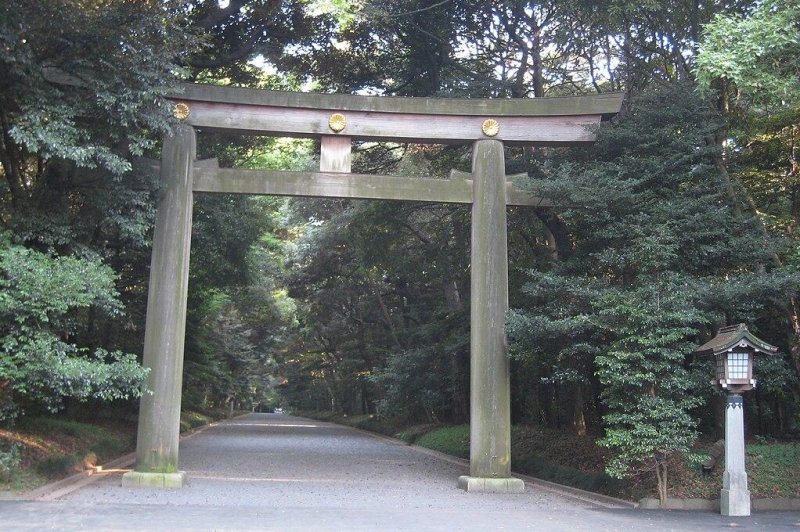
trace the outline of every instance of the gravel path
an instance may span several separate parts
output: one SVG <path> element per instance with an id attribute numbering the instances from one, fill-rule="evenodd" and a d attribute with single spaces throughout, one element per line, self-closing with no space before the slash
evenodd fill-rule
<path id="1" fill-rule="evenodd" d="M 800 516 L 791 512 L 758 514 L 750 518 L 726 518 L 712 513 L 668 512 L 602 509 L 529 486 L 524 494 L 469 494 L 456 488 L 457 477 L 466 472 L 466 467 L 388 439 L 378 438 L 346 427 L 283 415 L 252 414 L 217 424 L 181 442 L 181 468 L 187 472 L 189 485 L 176 491 L 121 488 L 120 473 L 110 474 L 53 502 L 27 501 L 0 501 L 0 530 L 269 530 L 292 531 L 320 530 L 365 531 L 400 530 L 527 530 L 560 531 L 703 530 L 732 527 L 742 530 L 800 530 Z"/>
<path id="2" fill-rule="evenodd" d="M 181 443 L 180 468 L 187 472 L 188 486 L 180 490 L 149 490 L 122 488 L 117 477 L 106 478 L 69 495 L 64 499 L 78 503 L 121 503 L 187 505 L 202 505 L 335 508 L 396 507 L 399 500 L 406 508 L 446 508 L 454 510 L 474 508 L 477 499 L 499 509 L 536 507 L 560 510 L 574 507 L 575 503 L 553 494 L 530 490 L 522 495 L 468 494 L 456 488 L 457 476 L 468 473 L 465 468 L 419 452 L 406 445 L 341 426 L 284 415 L 252 414 L 218 424 Z"/>

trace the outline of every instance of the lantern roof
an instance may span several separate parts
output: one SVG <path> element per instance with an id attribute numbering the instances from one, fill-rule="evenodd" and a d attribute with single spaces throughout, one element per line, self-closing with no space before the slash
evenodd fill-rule
<path id="1" fill-rule="evenodd" d="M 778 348 L 769 344 L 752 334 L 744 323 L 739 324 L 733 325 L 720 328 L 716 336 L 701 346 L 695 349 L 694 352 L 700 354 L 718 354 L 730 350 L 735 347 L 745 347 L 761 353 L 772 354 L 777 352 Z"/>

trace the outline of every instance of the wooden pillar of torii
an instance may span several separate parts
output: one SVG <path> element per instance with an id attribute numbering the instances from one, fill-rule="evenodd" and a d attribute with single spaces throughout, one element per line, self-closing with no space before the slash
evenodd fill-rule
<path id="1" fill-rule="evenodd" d="M 204 85 L 186 85 L 181 95 L 175 97 L 175 114 L 182 122 L 164 142 L 160 171 L 162 184 L 155 227 L 148 299 L 143 364 L 150 369 L 146 393 L 141 399 L 135 469 L 123 476 L 123 486 L 182 487 L 186 476 L 179 470 L 178 442 L 193 194 L 197 192 L 285 195 L 463 203 L 472 203 L 470 381 L 470 475 L 461 477 L 457 484 L 466 491 L 521 492 L 525 484 L 510 475 L 510 383 L 504 326 L 508 302 L 508 270 L 506 224 L 506 205 L 544 206 L 542 201 L 514 187 L 505 176 L 504 145 L 576 145 L 595 141 L 590 126 L 620 111 L 622 95 L 609 94 L 580 97 L 509 100 L 400 98 L 278 92 Z M 215 160 L 196 161 L 196 129 L 276 136 L 321 138 L 320 172 L 264 171 L 220 168 Z M 421 143 L 473 143 L 472 173 L 456 172 L 448 179 L 351 174 L 350 170 L 351 144 L 353 139 Z"/>

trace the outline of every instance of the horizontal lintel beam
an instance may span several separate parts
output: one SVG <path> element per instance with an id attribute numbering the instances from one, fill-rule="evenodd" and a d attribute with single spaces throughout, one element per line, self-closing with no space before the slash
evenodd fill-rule
<path id="1" fill-rule="evenodd" d="M 264 195 L 349 198 L 455 203 L 472 203 L 472 180 L 415 177 L 415 178 L 379 175 L 326 172 L 306 172 L 217 168 L 205 161 L 198 161 L 194 168 L 193 191 L 211 193 L 236 193 Z M 533 206 L 550 206 L 548 202 L 516 188 L 508 182 L 508 205 Z"/>

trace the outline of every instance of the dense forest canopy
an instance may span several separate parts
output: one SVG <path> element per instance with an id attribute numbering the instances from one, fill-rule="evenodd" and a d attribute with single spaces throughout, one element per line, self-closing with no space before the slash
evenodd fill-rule
<path id="1" fill-rule="evenodd" d="M 195 0 L 144 2 L 97 0 L 36 0 L 0 5 L 0 409 L 0 423 L 42 410 L 68 407 L 74 415 L 97 414 L 100 401 L 132 412 L 146 372 L 136 361 L 141 359 L 152 227 L 159 182 L 146 158 L 158 158 L 161 136 L 175 125 L 166 96 L 184 81 L 278 89 L 407 96 L 527 98 L 623 91 L 627 99 L 622 114 L 600 129 L 593 148 L 506 148 L 507 174 L 527 173 L 523 186 L 551 200 L 556 207 L 509 209 L 510 313 L 508 317 L 514 421 L 592 434 L 614 452 L 607 469 L 618 476 L 652 468 L 691 446 L 699 434 L 718 433 L 720 398 L 708 384 L 709 363 L 690 354 L 721 326 L 741 322 L 782 351 L 757 365 L 759 385 L 747 405 L 753 433 L 782 436 L 800 431 L 799 172 L 800 96 L 800 6 L 796 0 L 627 2 L 410 0 Z M 195 203 L 183 403 L 196 409 L 290 407 L 373 414 L 416 422 L 468 422 L 470 210 L 459 205 L 197 195 Z M 199 157 L 217 157 L 224 166 L 311 170 L 318 146 L 312 141 L 199 133 Z M 355 145 L 353 170 L 359 172 L 446 176 L 451 169 L 469 169 L 469 147 L 363 143 Z"/>

